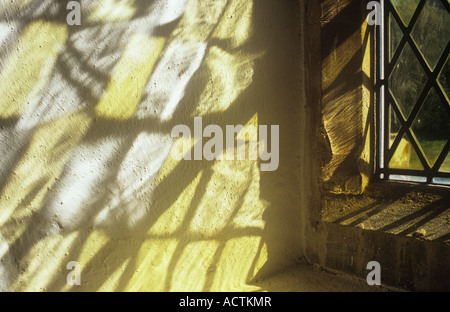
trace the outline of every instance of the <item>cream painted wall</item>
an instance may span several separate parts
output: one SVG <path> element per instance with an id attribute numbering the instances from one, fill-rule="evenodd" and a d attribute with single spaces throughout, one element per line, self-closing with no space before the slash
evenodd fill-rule
<path id="1" fill-rule="evenodd" d="M 64 1 L 0 1 L 0 151 L 0 290 L 21 291 L 213 291 L 258 290 L 253 281 L 296 263 L 302 254 L 311 181 L 308 127 L 303 89 L 303 64 L 300 7 L 295 1 L 255 0 L 206 0 L 136 1 L 128 0 L 82 1 L 82 26 L 67 26 Z M 169 153 L 181 143 L 170 136 L 174 125 L 184 124 L 193 128 L 194 116 L 202 116 L 204 125 L 280 125 L 280 165 L 276 172 L 260 172 L 259 161 L 176 161 Z M 81 270 L 81 286 L 67 285 L 67 263 L 77 260 Z"/>

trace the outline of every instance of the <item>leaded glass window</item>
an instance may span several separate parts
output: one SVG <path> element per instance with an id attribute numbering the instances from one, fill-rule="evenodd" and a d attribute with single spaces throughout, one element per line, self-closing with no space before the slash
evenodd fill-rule
<path id="1" fill-rule="evenodd" d="M 382 179 L 410 181 L 450 185 L 450 62 L 450 0 L 384 0 L 382 4 L 383 22 L 380 28 L 380 44 L 378 48 L 379 71 L 378 76 L 378 85 L 379 89 L 378 104 L 379 137 L 378 144 L 378 167 L 379 175 Z"/>

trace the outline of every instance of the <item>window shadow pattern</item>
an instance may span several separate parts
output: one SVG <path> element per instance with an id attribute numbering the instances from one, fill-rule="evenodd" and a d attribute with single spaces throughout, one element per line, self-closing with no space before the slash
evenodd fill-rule
<path id="1" fill-rule="evenodd" d="M 82 1 L 82 26 L 67 26 L 67 1 L 25 0 L 2 2 L 0 6 L 1 47 L 0 62 L 0 151 L 0 291 L 84 290 L 93 291 L 255 290 L 249 283 L 267 259 L 267 247 L 263 240 L 265 224 L 263 213 L 270 204 L 260 197 L 260 175 L 258 163 L 250 160 L 233 162 L 176 161 L 169 155 L 178 140 L 171 137 L 171 129 L 178 124 L 191 125 L 194 116 L 203 116 L 204 123 L 233 124 L 258 123 L 258 111 L 245 105 L 256 68 L 255 63 L 264 53 L 263 44 L 249 45 L 254 13 L 252 1 L 106 1 Z M 82 285 L 78 288 L 68 285 L 65 278 L 69 271 L 64 266 L 71 261 L 78 261 L 82 269 Z"/>

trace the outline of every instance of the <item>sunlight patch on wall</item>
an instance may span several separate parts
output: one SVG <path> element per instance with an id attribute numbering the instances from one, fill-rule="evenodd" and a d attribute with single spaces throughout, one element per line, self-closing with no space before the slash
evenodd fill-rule
<path id="1" fill-rule="evenodd" d="M 5 224 L 9 218 L 26 220 L 32 213 L 41 209 L 44 199 L 48 192 L 51 192 L 53 187 L 57 182 L 64 168 L 72 149 L 84 136 L 90 125 L 91 120 L 84 111 L 73 114 L 68 114 L 52 123 L 40 127 L 35 133 L 28 149 L 24 154 L 19 163 L 10 176 L 4 189 L 0 196 L 0 224 Z M 21 234 L 21 230 L 16 227 L 9 232 L 10 238 L 17 237 Z M 26 221 L 23 225 L 23 231 L 26 227 Z M 24 201 L 27 197 L 28 201 Z M 77 131 L 73 130 L 75 127 Z"/>
<path id="2" fill-rule="evenodd" d="M 190 124 L 193 110 L 195 116 L 212 116 L 220 124 L 232 120 L 245 123 L 242 116 L 231 116 L 225 112 L 233 105 L 242 105 L 251 118 L 233 138 L 234 143 L 243 142 L 247 152 L 251 144 L 259 145 L 257 103 L 244 103 L 241 97 L 258 99 L 256 88 L 249 88 L 253 81 L 259 46 L 248 46 L 252 30 L 253 1 L 240 0 L 176 1 L 153 1 L 109 0 L 87 7 L 86 23 L 100 23 L 70 30 L 70 37 L 55 70 L 51 75 L 58 49 L 67 40 L 67 28 L 40 21 L 31 24 L 36 36 L 50 33 L 44 54 L 34 57 L 32 47 L 35 43 L 33 33 L 23 36 L 24 52 L 19 55 L 39 63 L 27 79 L 35 79 L 29 91 L 18 88 L 10 94 L 22 92 L 25 103 L 32 93 L 41 96 L 24 110 L 18 105 L 13 109 L 0 101 L 0 118 L 11 116 L 20 117 L 24 126 L 13 130 L 32 135 L 30 146 L 23 152 L 18 150 L 19 160 L 0 196 L 1 252 L 29 267 L 13 285 L 16 290 L 161 291 L 252 291 L 260 288 L 248 285 L 268 259 L 268 251 L 264 240 L 268 203 L 261 198 L 259 161 L 250 159 L 239 161 L 179 161 L 172 158 L 169 152 L 185 144 L 192 148 L 195 139 L 173 139 L 168 132 L 175 123 Z M 79 261 L 82 271 L 82 287 L 74 288 L 66 284 L 68 261 Z M 9 72 L 18 76 L 30 68 L 13 67 L 21 61 L 16 56 Z M 159 37 L 149 37 L 156 27 L 173 21 L 177 22 L 157 29 Z M 13 251 L 9 244 L 19 239 Z M 19 242 L 25 238 L 31 237 L 30 242 Z"/>
<path id="3" fill-rule="evenodd" d="M 66 231 L 71 230 L 75 230 L 84 224 L 90 221 L 93 215 L 98 207 L 93 208 L 92 204 L 96 202 L 106 194 L 98 192 L 104 179 L 108 177 L 108 169 L 116 150 L 120 145 L 120 141 L 114 138 L 108 138 L 99 142 L 89 143 L 84 142 L 75 147 L 63 173 L 55 185 L 47 200 L 47 205 L 45 211 L 45 217 L 61 225 Z"/>
<path id="4" fill-rule="evenodd" d="M 98 288 L 97 292 L 112 292 L 118 288 L 120 280 L 126 269 L 131 259 L 126 259 L 126 260 L 122 262 L 118 268 L 113 272 L 108 274 L 108 276 L 105 282 Z"/>
<path id="5" fill-rule="evenodd" d="M 267 260 L 267 249 L 260 250 L 261 237 L 255 236 L 244 236 L 242 237 L 232 238 L 226 242 L 221 254 L 222 256 L 217 265 L 217 269 L 215 272 L 213 282 L 209 291 L 215 292 L 218 291 L 232 292 L 237 291 L 259 291 L 260 287 L 249 285 L 249 279 L 253 278 L 252 273 L 259 270 Z"/>
<path id="6" fill-rule="evenodd" d="M 209 50 L 206 59 L 206 63 L 210 72 L 209 79 L 200 97 L 196 110 L 193 114 L 195 116 L 204 116 L 213 113 L 226 111 L 235 101 L 241 93 L 249 87 L 253 80 L 254 71 L 253 67 L 253 63 L 254 56 L 249 56 L 241 54 L 231 54 L 216 46 L 212 46 Z"/>
<path id="7" fill-rule="evenodd" d="M 257 142 L 258 140 L 258 113 L 255 113 L 250 120 L 246 123 L 241 131 L 237 134 L 236 139 L 237 140 L 243 141 L 248 143 L 249 142 Z"/>
<path id="8" fill-rule="evenodd" d="M 114 182 L 111 182 L 109 187 L 111 195 L 102 211 L 97 215 L 95 223 L 107 227 L 114 224 L 117 231 L 133 229 L 144 217 L 150 213 L 153 198 L 152 193 L 157 175 L 165 160 L 168 156 L 172 141 L 171 137 L 163 134 L 142 132 L 137 136 L 120 165 Z"/>
<path id="9" fill-rule="evenodd" d="M 157 61 L 166 39 L 159 37 L 147 37 L 141 34 L 138 34 L 132 37 L 120 60 L 113 70 L 111 80 L 102 98 L 96 108 L 97 115 L 109 119 L 128 119 L 133 116 L 141 100 L 144 88 L 152 71 Z"/>
<path id="10" fill-rule="evenodd" d="M 12 42 L 14 37 L 18 36 L 19 35 L 20 23 L 16 21 L 12 21 L 8 22 L 0 20 L 0 47 L 1 45 L 3 51 L 0 55 L 0 70 L 5 64 L 1 61 L 11 52 L 11 48 L 10 45 Z M 1 12 L 0 15 L 1 17 Z"/>
<path id="11" fill-rule="evenodd" d="M 228 1 L 226 0 L 217 0 L 211 1 L 189 1 L 183 16 L 178 26 L 171 35 L 177 38 L 194 42 L 207 42 L 218 23 L 222 15 Z"/>
<path id="12" fill-rule="evenodd" d="M 244 200 L 248 195 L 248 191 L 253 182 L 254 174 L 254 170 L 257 166 L 257 161 L 218 161 L 212 166 L 213 173 L 200 202 L 190 223 L 189 228 L 192 233 L 200 234 L 205 237 L 212 237 L 220 234 L 226 227 L 233 231 L 232 223 L 233 219 L 241 210 L 246 209 L 243 205 Z M 255 207 L 259 201 L 259 196 L 253 199 L 254 204 L 253 209 L 259 208 L 263 210 L 263 206 Z M 259 218 L 259 225 L 262 230 L 263 224 Z M 261 216 L 262 212 L 260 211 L 255 214 Z M 210 207 L 214 207 L 213 211 Z"/>
<path id="13" fill-rule="evenodd" d="M 135 0 L 104 0 L 100 1 L 90 1 L 89 6 L 85 7 L 88 14 L 86 17 L 86 22 L 90 23 L 119 22 L 119 21 L 130 20 L 134 15 L 136 13 L 136 9 L 134 4 Z"/>
<path id="14" fill-rule="evenodd" d="M 171 42 L 165 51 L 154 71 L 146 87 L 142 103 L 140 105 L 136 115 L 140 119 L 151 117 L 160 119 L 164 121 L 171 119 L 185 93 L 186 88 L 194 75 L 199 68 L 203 60 L 207 46 L 205 42 L 182 41 L 177 39 Z"/>
<path id="15" fill-rule="evenodd" d="M 103 246 L 107 245 L 110 239 L 103 231 L 99 230 L 93 230 L 86 239 L 83 243 L 79 256 L 75 260 L 81 265 L 79 266 L 85 270 L 88 269 L 88 265 L 94 257 L 99 255 L 99 254 L 103 253 L 102 256 L 105 256 L 105 251 L 101 250 Z M 68 286 L 64 291 L 68 290 Z"/>
<path id="16" fill-rule="evenodd" d="M 164 211 L 155 223 L 147 233 L 151 236 L 169 236 L 174 237 L 179 230 L 180 230 L 187 213 L 191 207 L 191 203 L 193 198 L 196 191 L 203 191 L 197 189 L 199 183 L 202 177 L 203 171 L 200 171 L 197 175 L 195 179 L 184 189 L 173 204 Z"/>
<path id="17" fill-rule="evenodd" d="M 229 40 L 230 48 L 236 48 L 243 45 L 249 39 L 251 32 L 253 8 L 253 1 L 232 1 L 227 8 L 222 17 L 213 34 L 213 37 L 222 40 Z"/>
<path id="18" fill-rule="evenodd" d="M 236 135 L 235 133 L 234 145 L 233 147 L 225 146 L 223 153 L 220 156 L 220 160 L 229 160 L 228 156 L 229 157 L 233 157 L 233 159 L 241 159 L 240 156 L 247 160 L 258 160 L 259 150 L 265 147 L 265 142 L 263 141 L 259 142 L 259 135 L 258 131 L 259 127 L 258 122 L 258 113 L 255 114 L 243 127 Z"/>
<path id="19" fill-rule="evenodd" d="M 232 220 L 231 227 L 235 229 L 240 229 L 244 232 L 249 232 L 258 231 L 264 229 L 265 223 L 263 216 L 264 211 L 266 210 L 269 204 L 266 202 L 261 200 L 260 197 L 259 171 L 257 166 L 253 166 L 252 182 L 248 188 L 245 197 L 243 198 L 241 208 L 237 211 Z"/>
<path id="20" fill-rule="evenodd" d="M 123 197 L 135 200 L 140 195 L 139 190 L 143 189 L 146 184 L 153 184 L 153 177 L 157 175 L 165 160 L 168 156 L 170 147 L 172 144 L 171 136 L 163 134 L 142 132 L 137 137 L 130 148 L 118 171 L 117 176 L 118 183 L 121 183 L 120 187 L 123 192 Z"/>
<path id="21" fill-rule="evenodd" d="M 214 269 L 210 269 L 216 266 L 212 263 L 215 259 L 215 255 L 219 247 L 219 242 L 212 240 L 205 240 L 207 241 L 202 241 L 187 243 L 180 255 L 176 260 L 172 258 L 172 261 L 176 261 L 176 263 L 172 273 L 171 272 L 172 277 L 170 281 L 170 287 L 169 291 L 175 292 L 182 291 L 187 289 L 191 292 L 200 292 L 205 290 L 205 286 L 208 286 L 206 281 L 214 275 Z M 179 244 L 183 244 L 182 240 Z"/>
<path id="22" fill-rule="evenodd" d="M 169 1 L 160 1 L 156 4 L 155 9 L 158 13 L 158 25 L 163 25 L 174 21 L 178 18 L 184 14 L 185 8 L 189 0 L 173 0 Z M 148 1 L 146 0 L 138 0 L 141 1 Z"/>
<path id="23" fill-rule="evenodd" d="M 26 256 L 26 258 L 34 260 L 30 262 L 21 262 L 19 265 L 20 274 L 11 287 L 11 291 L 32 292 L 37 292 L 46 291 L 51 282 L 56 278 L 61 278 L 65 282 L 66 275 L 69 271 L 66 270 L 66 264 L 70 261 L 67 257 L 72 247 L 76 242 L 79 233 L 72 233 L 64 236 L 60 235 L 49 236 L 33 245 Z"/>
<path id="24" fill-rule="evenodd" d="M 137 264 L 135 274 L 130 279 L 125 291 L 164 291 L 167 281 L 167 275 L 169 274 L 167 267 L 175 255 L 174 254 L 179 240 L 178 236 L 177 238 L 167 239 L 147 239 L 141 246 L 136 260 Z"/>
<path id="25" fill-rule="evenodd" d="M 168 156 L 166 159 L 164 164 L 159 172 L 158 176 L 155 182 L 155 186 L 158 186 L 164 179 L 166 177 L 180 164 L 181 160 L 174 159 L 173 155 L 184 155 L 192 153 L 192 150 L 195 143 L 193 135 L 190 139 L 183 136 L 174 141 Z"/>
<path id="26" fill-rule="evenodd" d="M 26 107 L 26 103 L 39 96 L 50 77 L 57 58 L 67 39 L 68 35 L 66 25 L 54 23 L 38 20 L 28 25 L 20 37 L 16 47 L 12 50 L 7 59 L 0 76 L 0 117 L 4 118 L 17 117 L 21 115 Z"/>

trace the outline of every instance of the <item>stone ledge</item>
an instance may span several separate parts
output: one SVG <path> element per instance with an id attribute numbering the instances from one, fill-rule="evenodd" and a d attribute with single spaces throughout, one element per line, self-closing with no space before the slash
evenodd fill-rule
<path id="1" fill-rule="evenodd" d="M 349 226 L 353 226 L 368 230 L 380 231 L 386 233 L 411 237 L 423 240 L 441 242 L 450 245 L 450 210 L 448 204 L 450 200 L 450 188 L 419 185 L 411 183 L 385 182 L 371 184 L 362 195 L 350 195 L 328 194 L 322 197 L 322 220 L 328 222 Z"/>

